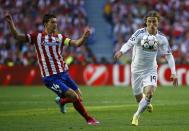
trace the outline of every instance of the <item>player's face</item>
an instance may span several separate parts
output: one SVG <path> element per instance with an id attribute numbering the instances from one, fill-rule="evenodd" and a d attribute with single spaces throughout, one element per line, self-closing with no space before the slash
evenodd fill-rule
<path id="1" fill-rule="evenodd" d="M 154 34 L 158 33 L 157 32 L 158 25 L 158 21 L 157 17 L 147 17 L 146 23 L 148 32 Z"/>
<path id="2" fill-rule="evenodd" d="M 51 18 L 48 22 L 46 26 L 47 30 L 49 30 L 49 31 L 54 33 L 55 31 L 56 33 L 57 27 L 57 19 L 55 18 Z"/>

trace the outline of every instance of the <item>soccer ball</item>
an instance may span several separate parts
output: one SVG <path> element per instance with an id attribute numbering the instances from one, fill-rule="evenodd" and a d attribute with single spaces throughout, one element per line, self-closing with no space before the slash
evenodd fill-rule
<path id="1" fill-rule="evenodd" d="M 148 50 L 152 50 L 153 51 L 157 50 L 158 46 L 158 42 L 155 36 L 153 35 L 146 35 L 142 38 L 141 43 L 141 47 L 142 45 L 143 49 Z"/>

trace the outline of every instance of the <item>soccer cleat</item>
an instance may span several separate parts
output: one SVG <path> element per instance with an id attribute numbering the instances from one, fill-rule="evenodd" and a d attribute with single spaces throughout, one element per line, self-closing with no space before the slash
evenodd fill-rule
<path id="1" fill-rule="evenodd" d="M 60 101 L 60 97 L 58 95 L 55 99 L 55 102 L 59 105 L 60 109 L 60 110 L 62 113 L 66 113 L 67 112 L 66 107 L 66 105 L 65 104 L 61 104 Z"/>
<path id="2" fill-rule="evenodd" d="M 90 125 L 97 125 L 101 123 L 94 118 L 90 117 L 87 121 L 87 124 Z"/>
<path id="3" fill-rule="evenodd" d="M 149 104 L 146 109 L 148 112 L 153 112 L 153 108 L 152 104 Z"/>
<path id="4" fill-rule="evenodd" d="M 132 123 L 133 126 L 138 126 L 138 121 L 139 117 L 134 114 L 133 116 Z"/>

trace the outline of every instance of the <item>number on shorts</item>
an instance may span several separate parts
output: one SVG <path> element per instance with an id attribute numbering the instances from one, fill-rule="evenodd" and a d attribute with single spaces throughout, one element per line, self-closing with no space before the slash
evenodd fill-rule
<path id="1" fill-rule="evenodd" d="M 156 76 L 151 76 L 151 82 L 154 80 L 156 83 Z"/>
<path id="2" fill-rule="evenodd" d="M 60 85 L 54 84 L 53 85 L 51 88 L 56 91 L 59 91 L 60 87 L 58 86 Z"/>

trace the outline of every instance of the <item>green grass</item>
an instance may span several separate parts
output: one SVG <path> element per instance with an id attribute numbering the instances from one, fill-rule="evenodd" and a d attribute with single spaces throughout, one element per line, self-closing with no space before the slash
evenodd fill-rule
<path id="1" fill-rule="evenodd" d="M 189 131 L 189 88 L 185 88 L 159 87 L 156 91 L 153 100 L 154 112 L 152 113 L 144 112 L 141 117 L 138 127 L 134 127 L 130 125 L 130 121 L 134 112 L 136 111 L 137 105 L 134 98 L 132 94 L 131 88 L 117 87 L 119 88 L 111 87 L 94 88 L 86 87 L 81 87 L 83 94 L 84 103 L 87 109 L 91 114 L 91 115 L 96 117 L 101 123 L 99 126 L 88 126 L 84 120 L 73 108 L 71 104 L 68 105 L 68 112 L 65 114 L 60 114 L 58 106 L 54 103 L 55 94 L 51 92 L 51 91 L 44 87 L 19 87 L 13 86 L 8 88 L 0 87 L 0 131 L 130 131 L 128 130 L 135 131 Z"/>

